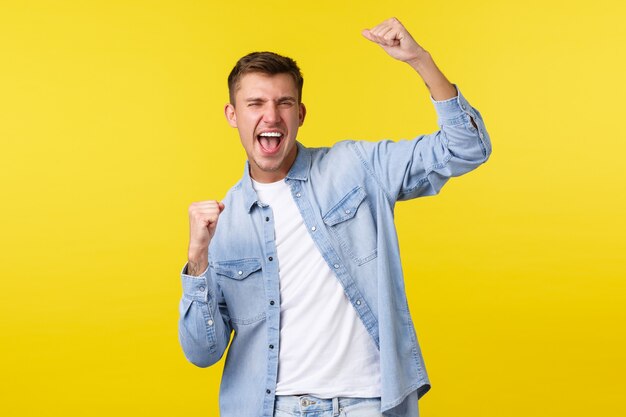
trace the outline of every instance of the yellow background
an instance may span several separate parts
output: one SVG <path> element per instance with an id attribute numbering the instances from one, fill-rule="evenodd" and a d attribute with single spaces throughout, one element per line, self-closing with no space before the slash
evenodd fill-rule
<path id="1" fill-rule="evenodd" d="M 436 130 L 436 117 L 419 76 L 360 36 L 360 30 L 396 15 L 484 117 L 495 147 L 491 160 L 476 171 L 450 182 L 439 196 L 399 204 L 397 217 L 411 308 L 433 387 L 420 403 L 423 416 L 625 416 L 626 287 L 624 199 L 626 137 L 624 133 L 625 11 L 621 1 L 323 1 L 0 1 L 0 177 L 1 183 L 0 416 L 132 416 L 217 415 L 218 388 L 223 361 L 209 369 L 196 368 L 185 360 L 177 340 L 179 273 L 186 259 L 188 231 L 187 206 L 193 201 L 222 197 L 243 171 L 244 155 L 235 130 L 228 127 L 221 112 L 227 99 L 226 76 L 239 57 L 254 50 L 272 50 L 295 57 L 304 72 L 308 117 L 298 137 L 308 146 L 329 145 L 340 139 L 406 138 Z"/>

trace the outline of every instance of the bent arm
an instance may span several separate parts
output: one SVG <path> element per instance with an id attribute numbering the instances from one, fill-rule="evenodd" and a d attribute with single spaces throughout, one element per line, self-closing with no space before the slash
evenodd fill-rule
<path id="1" fill-rule="evenodd" d="M 480 113 L 468 103 L 457 87 L 455 97 L 441 101 L 432 100 L 438 115 L 439 130 L 431 134 L 419 136 L 412 140 L 371 142 L 354 142 L 354 149 L 362 162 L 370 171 L 392 202 L 424 196 L 437 194 L 449 178 L 464 174 L 474 169 L 486 161 L 491 153 L 491 142 Z"/>
<path id="2" fill-rule="evenodd" d="M 436 194 L 450 177 L 458 176 L 470 171 L 487 160 L 491 152 L 491 144 L 480 113 L 467 102 L 455 85 L 451 84 L 437 66 L 429 53 L 417 43 L 397 18 L 391 18 L 370 29 L 365 29 L 362 33 L 367 39 L 380 45 L 390 56 L 411 66 L 420 76 L 428 88 L 437 113 L 440 130 L 432 134 L 419 136 L 410 141 L 368 143 L 364 142 L 355 144 L 354 148 L 364 164 L 376 178 L 378 182 L 392 202 L 422 196 Z"/>
<path id="3" fill-rule="evenodd" d="M 178 326 L 180 343 L 186 358 L 195 365 L 201 367 L 207 367 L 217 362 L 222 356 L 230 340 L 231 328 L 226 308 L 219 294 L 219 289 L 211 275 L 209 266 L 200 276 L 192 276 L 187 274 L 187 266 L 186 264 L 181 273 L 183 292 L 179 307 L 179 319 Z"/>

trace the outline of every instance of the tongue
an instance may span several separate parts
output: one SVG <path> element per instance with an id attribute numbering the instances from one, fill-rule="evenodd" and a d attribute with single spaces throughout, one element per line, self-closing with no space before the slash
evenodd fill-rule
<path id="1" fill-rule="evenodd" d="M 271 137 L 267 137 L 261 136 L 259 139 L 260 143 L 262 147 L 265 151 L 270 152 L 275 151 L 278 147 L 280 142 L 279 138 Z"/>

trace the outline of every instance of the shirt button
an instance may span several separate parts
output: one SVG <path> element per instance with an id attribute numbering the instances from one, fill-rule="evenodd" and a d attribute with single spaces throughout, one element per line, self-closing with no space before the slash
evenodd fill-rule
<path id="1" fill-rule="evenodd" d="M 346 214 L 350 214 L 351 210 L 347 209 L 345 211 Z"/>
<path id="2" fill-rule="evenodd" d="M 300 195 L 302 194 L 298 193 L 297 192 L 296 197 L 300 198 L 302 196 Z"/>
<path id="3" fill-rule="evenodd" d="M 359 300 L 357 300 L 356 303 L 357 305 L 361 305 L 361 301 Z"/>
<path id="4" fill-rule="evenodd" d="M 272 299 L 269 303 L 270 305 L 274 305 L 275 303 Z"/>
<path id="5" fill-rule="evenodd" d="M 273 261 L 273 257 L 270 256 L 268 259 L 269 261 Z"/>
<path id="6" fill-rule="evenodd" d="M 198 290 L 202 292 L 206 291 L 205 290 L 205 287 L 204 286 L 200 286 L 199 288 L 198 286 Z"/>
<path id="7" fill-rule="evenodd" d="M 265 218 L 266 222 L 269 222 L 270 218 L 269 220 L 269 217 L 267 217 Z"/>
<path id="8" fill-rule="evenodd" d="M 316 227 L 314 226 L 312 226 L 311 229 L 312 231 L 316 231 Z"/>
<path id="9" fill-rule="evenodd" d="M 273 343 L 272 345 L 271 343 L 269 346 L 270 349 L 273 349 L 274 347 Z"/>
<path id="10" fill-rule="evenodd" d="M 243 273 L 243 271 L 239 270 L 238 273 L 238 275 L 242 275 Z"/>
<path id="11" fill-rule="evenodd" d="M 270 389 L 266 389 L 266 394 L 270 394 L 271 393 Z"/>
<path id="12" fill-rule="evenodd" d="M 210 327 L 211 326 L 214 324 L 213 320 L 208 320 L 207 323 Z"/>
<path id="13" fill-rule="evenodd" d="M 334 264 L 334 268 L 337 269 L 341 266 L 338 264 Z"/>

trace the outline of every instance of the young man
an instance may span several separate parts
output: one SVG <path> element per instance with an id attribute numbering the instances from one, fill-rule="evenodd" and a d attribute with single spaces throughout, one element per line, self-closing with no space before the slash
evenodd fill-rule
<path id="1" fill-rule="evenodd" d="M 254 53 L 241 58 L 229 76 L 230 102 L 224 109 L 229 124 L 237 129 L 248 159 L 242 179 L 227 194 L 222 202 L 213 200 L 194 203 L 189 207 L 190 229 L 189 259 L 182 272 L 183 294 L 180 306 L 179 338 L 187 359 L 198 366 L 206 367 L 220 360 L 234 331 L 224 369 L 220 392 L 221 417 L 296 416 L 418 416 L 418 399 L 428 391 L 430 385 L 407 305 L 393 212 L 396 201 L 436 194 L 450 177 L 466 173 L 486 161 L 492 149 L 481 116 L 437 68 L 429 53 L 420 47 L 397 19 L 392 18 L 362 34 L 379 45 L 391 56 L 412 66 L 427 84 L 439 118 L 440 131 L 408 141 L 374 143 L 350 141 L 339 142 L 330 148 L 308 149 L 295 140 L 307 113 L 301 100 L 303 79 L 294 60 L 271 53 Z"/>

